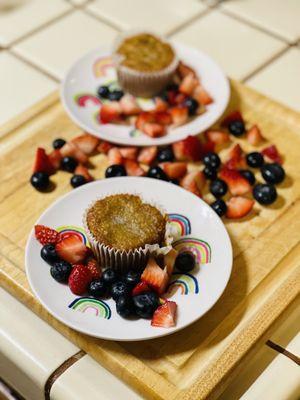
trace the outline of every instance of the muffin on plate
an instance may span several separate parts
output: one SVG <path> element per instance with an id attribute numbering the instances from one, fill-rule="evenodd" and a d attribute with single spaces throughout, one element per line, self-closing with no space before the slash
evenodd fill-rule
<path id="1" fill-rule="evenodd" d="M 114 58 L 119 82 L 123 89 L 135 96 L 150 97 L 155 95 L 162 91 L 167 84 L 171 81 L 178 65 L 178 60 L 174 50 L 170 44 L 164 40 L 150 33 L 145 32 L 135 33 L 129 33 L 120 36 L 115 45 Z"/>

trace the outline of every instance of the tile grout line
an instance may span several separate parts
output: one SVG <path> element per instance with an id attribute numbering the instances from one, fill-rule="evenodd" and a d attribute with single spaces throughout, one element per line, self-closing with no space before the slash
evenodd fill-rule
<path id="1" fill-rule="evenodd" d="M 290 359 L 298 365 L 300 366 L 300 357 L 299 357 L 283 347 L 277 344 L 270 340 L 267 340 L 266 345 L 274 350 L 279 353 L 284 355 L 285 356 Z"/>
<path id="2" fill-rule="evenodd" d="M 124 29 L 108 19 L 108 18 L 100 16 L 92 11 L 86 8 L 83 8 L 82 11 L 87 15 L 93 18 L 99 22 L 103 23 L 110 27 L 119 32 L 122 32 Z"/>
<path id="3" fill-rule="evenodd" d="M 196 14 L 194 16 L 187 20 L 183 22 L 174 28 L 169 30 L 166 35 L 168 37 L 173 35 L 179 32 L 183 29 L 187 27 L 191 24 L 212 12 L 216 7 L 217 6 L 210 6 L 212 7 L 206 6 L 208 8 L 205 10 L 203 10 Z"/>

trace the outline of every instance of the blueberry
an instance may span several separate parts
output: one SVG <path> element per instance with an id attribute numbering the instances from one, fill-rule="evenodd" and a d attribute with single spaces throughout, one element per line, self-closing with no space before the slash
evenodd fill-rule
<path id="1" fill-rule="evenodd" d="M 220 179 L 216 179 L 210 183 L 210 192 L 217 198 L 223 197 L 226 193 L 228 189 L 226 182 Z"/>
<path id="2" fill-rule="evenodd" d="M 102 86 L 100 86 L 97 91 L 98 96 L 102 98 L 107 99 L 109 95 L 110 91 L 109 92 L 109 87 L 104 85 Z"/>
<path id="3" fill-rule="evenodd" d="M 67 283 L 68 281 L 68 279 L 72 269 L 72 265 L 69 263 L 65 261 L 61 260 L 62 261 L 55 262 L 51 267 L 50 272 L 52 277 L 57 281 L 61 283 Z"/>
<path id="4" fill-rule="evenodd" d="M 206 178 L 211 180 L 215 180 L 217 177 L 217 170 L 214 168 L 210 166 L 205 166 L 205 167 L 203 171 Z"/>
<path id="5" fill-rule="evenodd" d="M 277 192 L 274 186 L 270 184 L 257 184 L 253 189 L 253 195 L 256 201 L 257 200 L 260 204 L 267 205 L 271 204 L 276 200 L 277 196 Z"/>
<path id="6" fill-rule="evenodd" d="M 141 317 L 144 318 L 151 318 L 154 312 L 159 305 L 159 299 L 157 294 L 153 292 L 147 292 L 133 297 L 133 302 L 136 314 Z"/>
<path id="7" fill-rule="evenodd" d="M 70 182 L 73 188 L 76 188 L 87 183 L 87 182 L 84 176 L 76 174 L 72 176 Z"/>
<path id="8" fill-rule="evenodd" d="M 31 177 L 30 182 L 33 187 L 39 190 L 46 190 L 49 185 L 49 177 L 46 173 L 42 172 L 35 172 Z"/>
<path id="9" fill-rule="evenodd" d="M 190 271 L 194 269 L 195 265 L 195 258 L 193 254 L 189 251 L 186 251 L 179 253 L 175 261 L 175 268 L 180 271 L 185 273 Z"/>
<path id="10" fill-rule="evenodd" d="M 171 83 L 167 85 L 166 88 L 167 91 L 178 91 L 178 84 L 174 83 Z"/>
<path id="11" fill-rule="evenodd" d="M 245 130 L 245 126 L 243 121 L 237 120 L 236 121 L 232 121 L 228 124 L 228 128 L 231 134 L 237 137 L 241 136 L 244 134 Z"/>
<path id="12" fill-rule="evenodd" d="M 131 290 L 130 286 L 126 283 L 122 281 L 118 281 L 114 283 L 113 283 L 111 287 L 111 295 L 114 300 L 116 300 L 121 296 L 127 296 L 130 294 Z"/>
<path id="13" fill-rule="evenodd" d="M 219 157 L 216 153 L 212 152 L 208 152 L 203 158 L 203 161 L 204 165 L 211 167 L 215 169 L 218 169 L 221 163 L 221 161 Z"/>
<path id="14" fill-rule="evenodd" d="M 184 101 L 184 105 L 188 108 L 188 112 L 189 116 L 194 116 L 196 113 L 199 106 L 199 105 L 198 101 L 193 98 L 189 97 Z"/>
<path id="15" fill-rule="evenodd" d="M 252 171 L 248 170 L 239 170 L 240 174 L 251 184 L 249 185 L 254 185 L 255 181 L 256 180 L 254 175 Z"/>
<path id="16" fill-rule="evenodd" d="M 157 158 L 158 162 L 172 162 L 174 159 L 174 154 L 171 146 L 169 146 L 164 148 L 163 148 L 158 151 Z"/>
<path id="17" fill-rule="evenodd" d="M 170 179 L 169 178 L 169 182 L 174 184 L 179 185 L 179 183 L 180 183 L 178 179 L 174 178 Z"/>
<path id="18" fill-rule="evenodd" d="M 258 152 L 252 152 L 248 154 L 247 154 L 246 158 L 247 164 L 251 167 L 256 168 L 260 168 L 264 163 L 264 159 L 262 154 Z"/>
<path id="19" fill-rule="evenodd" d="M 66 171 L 69 172 L 73 172 L 77 166 L 78 165 L 78 161 L 74 158 L 72 157 L 63 157 L 61 161 L 61 168 Z"/>
<path id="20" fill-rule="evenodd" d="M 53 148 L 55 149 L 59 149 L 63 147 L 66 142 L 64 139 L 58 138 L 54 140 L 52 144 Z"/>
<path id="21" fill-rule="evenodd" d="M 221 217 L 225 214 L 227 210 L 227 206 L 225 202 L 223 200 L 219 199 L 217 200 L 211 204 L 212 209 L 216 212 L 219 217 Z"/>
<path id="22" fill-rule="evenodd" d="M 130 316 L 134 315 L 134 311 L 135 313 L 133 302 L 131 297 L 127 296 L 121 296 L 117 299 L 116 304 L 116 310 L 119 315 L 124 318 L 130 317 Z"/>
<path id="23" fill-rule="evenodd" d="M 168 178 L 164 171 L 158 166 L 154 166 L 149 169 L 147 175 L 148 177 L 167 181 L 168 179 Z"/>
<path id="24" fill-rule="evenodd" d="M 96 279 L 90 282 L 90 283 L 88 287 L 88 293 L 92 296 L 96 298 L 101 298 L 106 296 L 108 291 L 106 283 L 100 278 L 101 279 Z"/>
<path id="25" fill-rule="evenodd" d="M 108 268 L 105 270 L 104 271 L 102 275 L 102 278 L 106 285 L 109 287 L 119 279 L 118 275 L 115 270 L 111 269 L 112 268 Z"/>
<path id="26" fill-rule="evenodd" d="M 41 250 L 41 258 L 49 264 L 52 265 L 60 260 L 55 248 L 55 245 L 51 244 L 46 244 L 48 245 L 44 245 Z"/>
<path id="27" fill-rule="evenodd" d="M 128 271 L 123 277 L 123 280 L 126 284 L 130 286 L 134 286 L 138 284 L 140 280 L 141 275 L 139 272 L 131 270 L 132 271 Z"/>
<path id="28" fill-rule="evenodd" d="M 270 164 L 266 164 L 261 167 L 261 173 L 264 179 L 267 183 L 276 184 L 280 183 L 284 180 L 285 176 L 285 172 L 281 165 L 277 163 L 272 163 Z"/>
<path id="29" fill-rule="evenodd" d="M 108 167 L 105 172 L 105 177 L 108 178 L 115 177 L 126 176 L 127 174 L 125 169 L 123 165 L 122 165 L 115 164 Z"/>
<path id="30" fill-rule="evenodd" d="M 118 101 L 123 97 L 124 93 L 122 90 L 114 90 L 110 92 L 109 91 L 108 98 L 111 101 Z"/>

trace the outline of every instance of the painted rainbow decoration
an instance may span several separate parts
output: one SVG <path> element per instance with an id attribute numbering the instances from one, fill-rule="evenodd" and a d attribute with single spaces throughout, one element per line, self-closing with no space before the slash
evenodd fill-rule
<path id="1" fill-rule="evenodd" d="M 95 77 L 100 78 L 98 77 L 103 77 L 107 75 L 107 70 L 115 67 L 111 56 L 106 56 L 104 57 L 98 58 L 94 63 L 93 68 L 93 72 L 95 76 Z"/>
<path id="2" fill-rule="evenodd" d="M 62 238 L 65 238 L 71 235 L 76 235 L 86 246 L 90 246 L 89 245 L 84 229 L 81 227 L 71 225 L 67 225 L 65 226 L 61 226 L 56 228 Z"/>
<path id="3" fill-rule="evenodd" d="M 171 214 L 168 214 L 170 225 L 175 228 L 177 232 L 177 237 L 185 236 L 191 234 L 191 224 L 188 218 L 182 214 L 170 213 Z"/>
<path id="4" fill-rule="evenodd" d="M 107 319 L 111 319 L 111 310 L 107 303 L 101 300 L 93 299 L 95 298 L 84 297 L 80 297 L 71 302 L 68 307 L 74 310 L 79 311 L 83 313 L 88 313 L 95 316 Z"/>
<path id="5" fill-rule="evenodd" d="M 132 137 L 139 137 L 141 135 L 141 131 L 137 129 L 133 129 L 129 132 L 129 136 Z"/>
<path id="6" fill-rule="evenodd" d="M 196 261 L 198 265 L 210 263 L 211 261 L 211 249 L 210 245 L 206 242 L 202 240 L 196 238 L 190 237 L 186 237 L 178 240 L 174 242 L 173 246 L 177 251 L 181 252 L 186 251 L 190 251 L 195 255 Z"/>
<path id="7" fill-rule="evenodd" d="M 99 106 L 101 104 L 101 100 L 96 96 L 92 94 L 84 93 L 80 94 L 78 94 L 74 96 L 74 100 L 76 104 L 80 107 L 86 107 L 89 105 Z"/>
<path id="8" fill-rule="evenodd" d="M 169 284 L 167 293 L 170 295 L 174 294 L 178 289 L 182 295 L 194 294 L 198 294 L 199 292 L 199 287 L 197 279 L 192 275 L 187 273 L 173 273 L 171 279 L 171 283 Z"/>

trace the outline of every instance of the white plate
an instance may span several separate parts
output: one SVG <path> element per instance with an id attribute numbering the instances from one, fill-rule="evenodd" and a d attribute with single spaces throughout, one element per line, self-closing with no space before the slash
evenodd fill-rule
<path id="1" fill-rule="evenodd" d="M 226 286 L 230 276 L 232 264 L 232 250 L 230 240 L 222 221 L 206 203 L 191 193 L 173 184 L 147 178 L 126 177 L 102 180 L 87 184 L 71 192 L 59 199 L 42 214 L 37 223 L 56 228 L 63 226 L 62 230 L 72 230 L 76 226 L 82 229 L 82 215 L 87 206 L 98 196 L 117 192 L 130 193 L 139 193 L 145 200 L 158 202 L 168 213 L 173 214 L 172 219 L 174 224 L 183 233 L 189 233 L 182 242 L 177 242 L 176 248 L 188 247 L 193 251 L 198 251 L 198 259 L 202 262 L 189 274 L 174 275 L 173 280 L 177 279 L 170 291 L 171 298 L 177 302 L 178 306 L 177 326 L 168 329 L 152 327 L 149 320 L 140 319 L 132 321 L 121 318 L 116 312 L 114 301 L 110 299 L 93 305 L 89 299 L 76 300 L 81 296 L 75 296 L 66 285 L 58 283 L 50 276 L 48 264 L 40 258 L 41 245 L 37 241 L 32 230 L 27 242 L 25 260 L 27 276 L 32 290 L 43 305 L 52 315 L 62 322 L 76 330 L 89 335 L 104 339 L 125 341 L 142 340 L 154 338 L 170 334 L 181 329 L 194 322 L 210 309 L 220 297 Z M 74 309 L 68 307 L 75 301 Z M 187 294 L 180 294 L 183 290 Z M 95 315 L 97 308 L 99 315 Z"/>
<path id="2" fill-rule="evenodd" d="M 111 58 L 111 49 L 106 47 L 100 47 L 88 53 L 81 58 L 71 67 L 62 83 L 61 96 L 63 104 L 71 118 L 86 131 L 108 141 L 115 143 L 140 146 L 168 144 L 183 139 L 189 135 L 196 135 L 209 128 L 223 113 L 229 101 L 230 89 L 228 80 L 218 65 L 208 56 L 200 51 L 178 43 L 172 43 L 180 59 L 195 70 L 204 86 L 213 97 L 214 102 L 208 106 L 206 112 L 184 125 L 170 129 L 166 136 L 159 138 L 151 138 L 130 126 L 115 124 L 100 124 L 97 118 L 101 104 L 94 104 L 92 100 L 84 102 L 84 94 L 94 96 L 97 103 L 96 93 L 97 88 L 101 85 L 113 82 L 112 85 L 116 85 L 116 75 Z M 153 100 L 139 99 L 139 103 L 144 110 L 153 107 Z M 78 106 L 78 98 L 86 105 Z"/>

